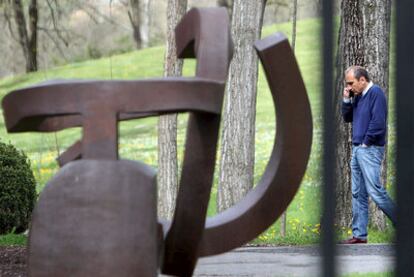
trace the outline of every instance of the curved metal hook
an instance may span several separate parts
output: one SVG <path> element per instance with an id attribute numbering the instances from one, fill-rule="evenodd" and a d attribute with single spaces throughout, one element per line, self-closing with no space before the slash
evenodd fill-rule
<path id="1" fill-rule="evenodd" d="M 312 140 L 312 119 L 310 106 L 306 91 L 295 57 L 285 36 L 281 32 L 254 43 L 255 47 L 263 65 L 275 105 L 275 110 L 277 122 L 277 131 L 275 137 L 275 144 L 267 167 L 258 185 L 239 203 L 225 211 L 211 218 L 207 219 L 202 241 L 199 250 L 199 256 L 207 256 L 226 252 L 251 240 L 264 231 L 285 211 L 299 188 L 302 177 L 305 172 L 310 153 Z"/>

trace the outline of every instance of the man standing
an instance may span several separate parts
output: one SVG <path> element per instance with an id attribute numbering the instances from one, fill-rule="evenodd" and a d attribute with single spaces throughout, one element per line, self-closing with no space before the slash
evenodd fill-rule
<path id="1" fill-rule="evenodd" d="M 384 93 L 380 87 L 372 83 L 367 71 L 363 67 L 357 66 L 350 66 L 345 73 L 345 88 L 343 92 L 342 115 L 345 122 L 352 122 L 353 126 L 352 139 L 353 146 L 352 151 L 351 167 L 352 181 L 352 210 L 353 214 L 352 225 L 353 237 L 341 242 L 345 244 L 367 243 L 368 207 L 368 195 L 378 206 L 390 219 L 395 226 L 396 220 L 396 213 L 395 206 L 382 184 L 380 179 L 381 165 L 384 154 L 384 146 L 386 142 L 387 114 L 387 105 Z"/>

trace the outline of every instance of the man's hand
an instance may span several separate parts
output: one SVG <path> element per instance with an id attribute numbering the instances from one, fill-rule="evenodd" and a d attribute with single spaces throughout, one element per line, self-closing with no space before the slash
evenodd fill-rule
<path id="1" fill-rule="evenodd" d="M 343 95 L 344 99 L 350 99 L 350 89 L 348 88 L 344 88 Z"/>

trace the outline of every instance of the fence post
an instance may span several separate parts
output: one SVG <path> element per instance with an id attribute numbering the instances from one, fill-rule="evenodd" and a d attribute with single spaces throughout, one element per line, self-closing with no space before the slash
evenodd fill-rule
<path id="1" fill-rule="evenodd" d="M 324 128 L 323 135 L 323 196 L 322 229 L 321 245 L 323 257 L 323 263 L 322 272 L 325 277 L 336 277 L 335 262 L 335 243 L 334 222 L 335 200 L 335 188 L 336 186 L 334 170 L 335 156 L 334 151 L 336 135 L 335 135 L 333 97 L 333 34 L 333 24 L 332 20 L 333 4 L 333 0 L 323 0 L 323 31 L 321 35 L 323 54 L 323 81 L 323 124 Z"/>
<path id="2" fill-rule="evenodd" d="M 414 36 L 411 34 L 414 29 L 414 1 L 410 0 L 400 0 L 396 1 L 397 29 L 396 89 L 396 114 L 397 136 L 397 204 L 397 263 L 396 276 L 400 277 L 407 276 L 411 276 L 414 271 L 414 239 L 413 235 L 414 225 L 414 208 L 412 202 L 414 198 L 414 118 L 412 112 L 414 101 L 414 94 L 413 90 L 414 86 Z"/>

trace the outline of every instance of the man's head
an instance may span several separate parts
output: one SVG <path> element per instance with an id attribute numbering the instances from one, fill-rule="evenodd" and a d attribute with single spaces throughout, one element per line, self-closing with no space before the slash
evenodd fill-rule
<path id="1" fill-rule="evenodd" d="M 358 95 L 362 93 L 364 89 L 369 85 L 370 79 L 369 75 L 366 69 L 360 66 L 350 66 L 345 72 L 345 88 L 348 89 L 352 90 L 352 92 L 356 95 Z"/>

